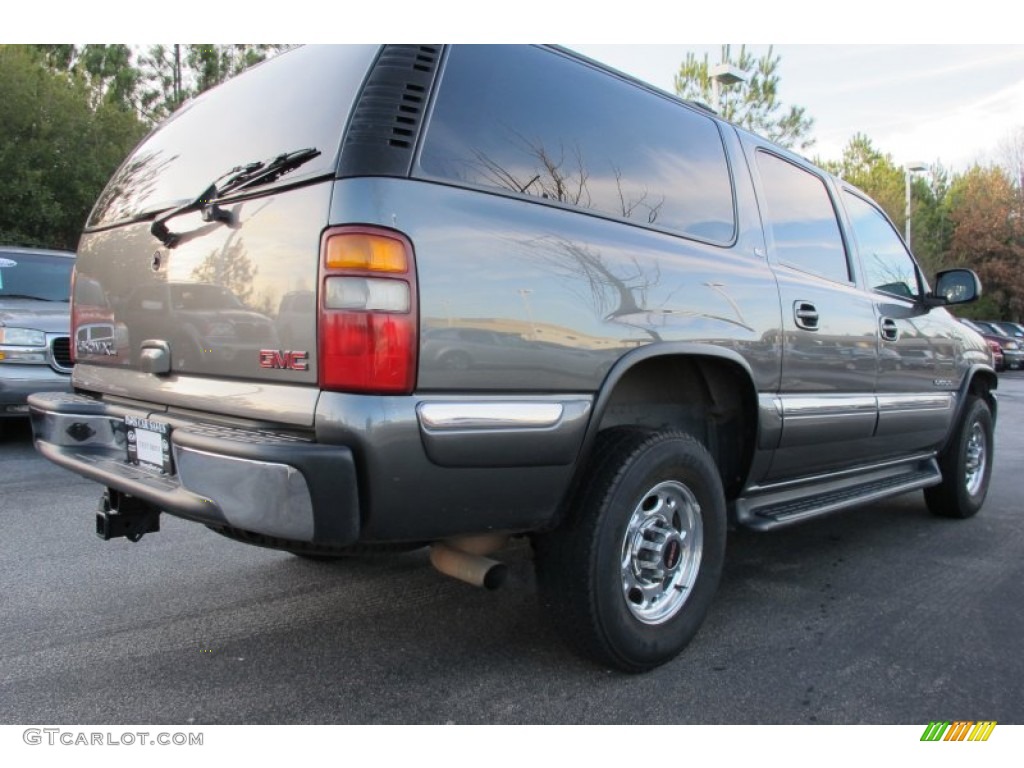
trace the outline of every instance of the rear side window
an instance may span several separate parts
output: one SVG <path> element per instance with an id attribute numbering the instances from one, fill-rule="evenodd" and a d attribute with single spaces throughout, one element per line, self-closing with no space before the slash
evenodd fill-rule
<path id="1" fill-rule="evenodd" d="M 713 120 L 677 103 L 554 52 L 526 46 L 455 46 L 450 52 L 420 158 L 420 168 L 428 176 L 579 207 L 597 213 L 721 243 L 731 242 L 735 230 L 731 179 L 721 137 Z"/>
<path id="2" fill-rule="evenodd" d="M 835 281 L 850 282 L 849 265 L 835 210 L 823 181 L 815 175 L 774 155 L 764 152 L 757 152 L 757 164 L 764 192 L 767 226 L 772 236 L 777 260 L 781 263 Z"/>
<path id="3" fill-rule="evenodd" d="M 322 153 L 274 183 L 287 184 L 335 171 L 342 135 L 352 103 L 377 52 L 378 46 L 307 46 L 287 52 L 190 101 L 144 140 L 116 173 L 100 197 L 89 220 L 89 227 L 105 226 L 194 200 L 214 181 L 235 166 L 271 159 L 283 153 L 313 147 Z"/>

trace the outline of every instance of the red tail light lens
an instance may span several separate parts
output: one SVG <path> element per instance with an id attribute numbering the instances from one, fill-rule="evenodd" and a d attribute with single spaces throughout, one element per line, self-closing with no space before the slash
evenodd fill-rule
<path id="1" fill-rule="evenodd" d="M 411 241 L 396 232 L 377 227 L 339 227 L 325 231 L 321 246 L 319 349 L 319 381 L 321 389 L 361 393 L 408 394 L 414 390 L 418 355 L 418 321 L 415 267 Z"/>

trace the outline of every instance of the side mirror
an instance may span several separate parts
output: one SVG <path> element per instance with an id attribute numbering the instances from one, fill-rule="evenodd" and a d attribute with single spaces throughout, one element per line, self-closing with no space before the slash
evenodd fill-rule
<path id="1" fill-rule="evenodd" d="M 936 276 L 936 284 L 934 290 L 926 296 L 925 303 L 929 306 L 944 306 L 969 303 L 981 298 L 982 292 L 981 282 L 974 271 L 967 269 L 951 269 L 939 272 Z"/>

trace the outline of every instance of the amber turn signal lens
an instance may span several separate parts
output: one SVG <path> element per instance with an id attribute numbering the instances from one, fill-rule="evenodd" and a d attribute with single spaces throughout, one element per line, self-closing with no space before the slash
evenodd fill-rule
<path id="1" fill-rule="evenodd" d="M 359 233 L 344 233 L 329 237 L 326 246 L 326 268 L 331 269 L 362 270 L 374 272 L 403 273 L 408 270 L 408 262 L 403 243 L 398 240 L 378 235 Z"/>

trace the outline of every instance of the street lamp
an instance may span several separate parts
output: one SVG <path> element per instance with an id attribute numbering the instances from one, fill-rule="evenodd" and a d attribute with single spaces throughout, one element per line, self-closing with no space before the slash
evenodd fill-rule
<path id="1" fill-rule="evenodd" d="M 906 200 L 905 223 L 905 239 L 908 250 L 911 250 L 911 217 L 912 213 L 911 200 L 911 182 L 913 173 L 928 170 L 928 165 L 921 161 L 912 161 L 904 164 L 905 176 L 905 194 Z"/>
<path id="2" fill-rule="evenodd" d="M 721 86 L 726 85 L 730 85 L 745 81 L 748 76 L 746 72 L 732 65 L 724 63 L 718 63 L 709 69 L 708 75 L 712 85 L 712 106 L 716 113 L 720 111 Z"/>

